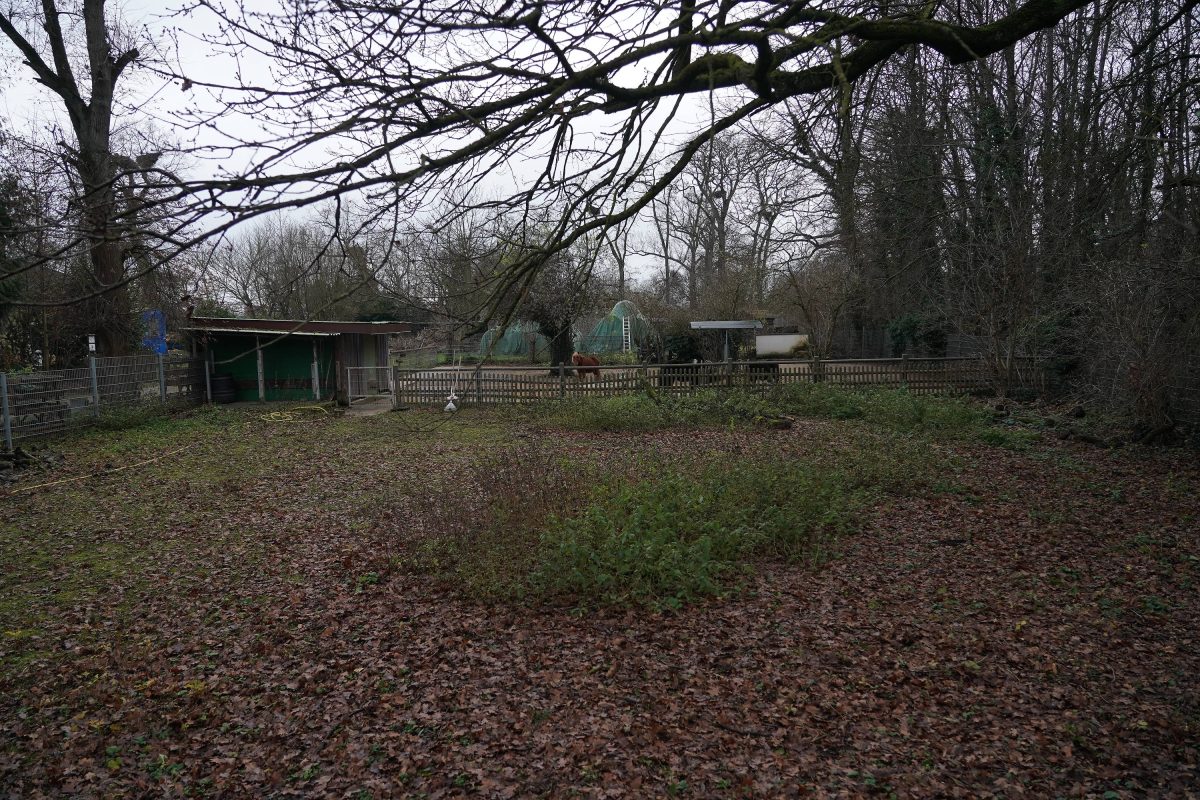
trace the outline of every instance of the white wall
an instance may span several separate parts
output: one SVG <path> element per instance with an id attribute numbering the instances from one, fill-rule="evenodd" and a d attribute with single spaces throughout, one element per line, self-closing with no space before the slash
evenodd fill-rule
<path id="1" fill-rule="evenodd" d="M 765 335 L 756 335 L 755 339 L 756 347 L 757 356 L 789 356 L 794 348 L 800 345 L 807 345 L 809 336 L 805 334 L 769 334 Z"/>

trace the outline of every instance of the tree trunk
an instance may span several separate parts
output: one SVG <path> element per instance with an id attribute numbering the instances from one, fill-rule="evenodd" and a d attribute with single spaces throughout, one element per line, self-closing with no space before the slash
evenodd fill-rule
<path id="1" fill-rule="evenodd" d="M 81 8 L 88 75 L 76 78 L 69 55 L 73 44 L 66 39 L 55 4 L 47 0 L 41 4 L 41 24 L 49 51 L 49 60 L 11 24 L 11 11 L 0 13 L 0 30 L 21 52 L 39 82 L 55 93 L 61 100 L 76 140 L 76 149 L 63 154 L 75 169 L 82 193 L 77 199 L 80 208 L 81 240 L 87 244 L 92 275 L 85 294 L 99 294 L 84 305 L 84 313 L 89 314 L 101 355 L 118 355 L 130 350 L 134 331 L 127 288 L 118 285 L 123 279 L 128 223 L 120 218 L 116 195 L 117 172 L 111 152 L 111 130 L 116 82 L 125 68 L 140 56 L 134 47 L 116 54 L 111 47 L 109 24 L 105 16 L 105 0 L 84 0 Z"/>
<path id="2" fill-rule="evenodd" d="M 574 345 L 572 341 L 570 323 L 564 327 L 552 333 L 544 332 L 550 340 L 550 357 L 552 365 L 566 364 L 570 365 L 572 355 L 574 351 Z"/>

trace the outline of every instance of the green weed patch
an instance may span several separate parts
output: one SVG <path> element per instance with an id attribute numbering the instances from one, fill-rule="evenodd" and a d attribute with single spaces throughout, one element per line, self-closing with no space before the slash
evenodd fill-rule
<path id="1" fill-rule="evenodd" d="M 922 434 L 938 438 L 968 438 L 988 427 L 989 421 L 985 410 L 960 398 L 918 395 L 902 390 L 855 391 L 823 384 L 791 384 L 774 387 L 765 392 L 752 392 L 741 389 L 707 390 L 681 395 L 664 395 L 651 391 L 643 394 L 603 398 L 580 398 L 541 407 L 540 416 L 553 425 L 579 430 L 635 431 L 659 430 L 679 426 L 693 426 L 764 423 L 787 415 L 840 420 L 859 420 L 893 431 Z"/>
<path id="2" fill-rule="evenodd" d="M 888 492 L 904 492 L 923 485 L 940 470 L 922 443 L 903 436 L 861 432 L 835 442 L 813 443 L 811 453 L 785 452 L 758 458 L 716 453 L 635 456 L 620 462 L 570 460 L 543 450 L 514 453 L 486 470 L 487 475 L 511 476 L 518 467 L 523 479 L 517 483 L 480 481 L 484 498 L 477 508 L 453 507 L 437 535 L 421 545 L 408 563 L 420 570 L 444 576 L 478 597 L 536 600 L 566 599 L 581 606 L 627 604 L 672 608 L 699 597 L 721 595 L 734 588 L 759 559 L 819 564 L 834 554 L 839 537 L 858 526 L 873 500 Z M 577 498 L 564 504 L 563 486 L 583 487 Z"/>

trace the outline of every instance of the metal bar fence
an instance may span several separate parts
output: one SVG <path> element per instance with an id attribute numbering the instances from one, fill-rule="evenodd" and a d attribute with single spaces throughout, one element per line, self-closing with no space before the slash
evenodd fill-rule
<path id="1" fill-rule="evenodd" d="M 1172 410 L 1176 418 L 1182 423 L 1200 426 L 1200 358 L 1193 357 L 1178 370 L 1175 380 L 1169 388 Z"/>
<path id="2" fill-rule="evenodd" d="M 389 397 L 393 395 L 392 385 L 396 376 L 391 367 L 381 366 L 367 366 L 351 367 L 347 366 L 346 371 L 347 403 L 352 406 L 355 402 L 381 397 Z"/>
<path id="3" fill-rule="evenodd" d="M 17 442 L 57 434 L 93 422 L 109 409 L 130 408 L 147 405 L 184 405 L 202 403 L 205 399 L 203 362 L 197 359 L 139 355 L 135 356 L 90 359 L 87 367 L 61 370 L 48 370 L 0 375 L 0 414 L 5 435 L 4 446 L 9 450 Z"/>
<path id="4" fill-rule="evenodd" d="M 771 386 L 822 382 L 836 387 L 906 389 L 915 394 L 957 393 L 992 389 L 997 382 L 981 359 L 897 358 L 891 359 L 750 361 L 682 364 L 651 364 L 587 367 L 452 367 L 436 369 L 394 369 L 394 401 L 397 406 L 444 404 L 452 393 L 462 402 L 484 405 L 534 402 L 543 400 L 627 395 L 651 389 L 661 394 L 678 395 L 707 389 L 736 388 L 765 391 Z M 1017 376 L 1020 385 L 1039 389 L 1041 368 L 1033 363 L 1023 365 Z"/>

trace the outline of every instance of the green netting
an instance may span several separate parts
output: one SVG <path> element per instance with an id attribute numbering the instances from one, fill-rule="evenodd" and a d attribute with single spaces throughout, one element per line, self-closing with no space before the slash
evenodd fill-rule
<path id="1" fill-rule="evenodd" d="M 624 351 L 624 320 L 629 319 L 630 347 L 635 352 L 649 341 L 654 333 L 649 322 L 630 301 L 622 300 L 617 303 L 609 314 L 598 322 L 588 335 L 579 337 L 576 341 L 576 348 L 579 352 L 594 353 L 616 353 Z"/>
<path id="2" fill-rule="evenodd" d="M 534 349 L 533 358 L 545 356 L 549 351 L 549 341 L 543 334 L 539 333 L 535 324 L 528 321 L 521 321 L 509 326 L 502 331 L 498 328 L 493 328 L 484 333 L 480 341 L 479 351 L 480 355 L 520 356 L 529 358 L 531 345 Z M 496 341 L 495 348 L 491 347 L 494 340 Z"/>

